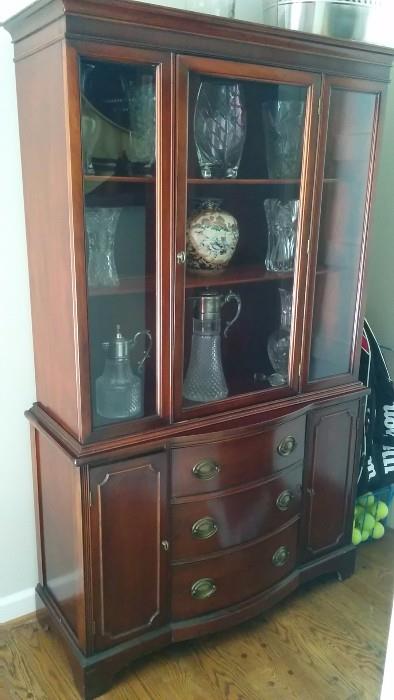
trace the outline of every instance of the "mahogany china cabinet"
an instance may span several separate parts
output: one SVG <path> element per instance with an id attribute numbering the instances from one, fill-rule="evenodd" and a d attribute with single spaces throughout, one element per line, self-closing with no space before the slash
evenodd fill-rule
<path id="1" fill-rule="evenodd" d="M 92 699 L 110 687 L 116 673 L 138 657 L 171 643 L 224 629 L 259 614 L 314 577 L 331 572 L 343 578 L 353 573 L 356 552 L 351 542 L 352 514 L 366 392 L 358 378 L 367 233 L 382 109 L 392 61 L 391 50 L 121 0 L 40 0 L 5 23 L 14 40 L 28 246 L 37 392 L 37 403 L 26 413 L 31 425 L 40 574 L 37 594 L 64 641 L 81 696 Z"/>

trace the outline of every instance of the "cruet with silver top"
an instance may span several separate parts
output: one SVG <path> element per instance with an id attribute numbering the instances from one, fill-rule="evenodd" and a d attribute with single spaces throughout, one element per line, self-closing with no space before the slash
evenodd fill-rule
<path id="1" fill-rule="evenodd" d="M 150 354 L 152 346 L 152 333 L 148 330 L 139 331 L 129 340 L 122 335 L 120 325 L 116 325 L 116 337 L 110 342 L 103 342 L 102 346 L 106 353 L 104 372 L 96 381 L 96 408 L 99 415 L 106 418 L 115 419 L 136 418 L 142 416 L 144 411 L 142 378 L 138 375 L 142 370 L 144 364 Z M 137 365 L 137 373 L 133 372 L 130 365 L 129 351 L 136 346 L 137 340 L 142 337 L 146 337 L 148 342 L 141 358 Z"/>
<path id="2" fill-rule="evenodd" d="M 237 305 L 236 312 L 231 321 L 226 322 L 223 337 L 227 337 L 230 327 L 237 321 L 241 311 L 241 299 L 239 294 L 230 291 L 226 294 L 221 294 L 217 292 L 208 290 L 196 297 L 192 298 L 194 303 L 193 330 L 189 363 L 184 381 L 183 390 L 183 397 L 190 401 L 202 403 L 223 399 L 228 395 L 228 389 L 222 365 L 221 348 L 221 310 L 225 304 L 235 301 Z"/>

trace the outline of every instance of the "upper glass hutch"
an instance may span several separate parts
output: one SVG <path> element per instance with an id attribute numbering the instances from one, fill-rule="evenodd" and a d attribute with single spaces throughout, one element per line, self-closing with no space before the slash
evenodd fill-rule
<path id="1" fill-rule="evenodd" d="M 146 422 L 163 421 L 283 398 L 319 386 L 353 381 L 357 340 L 354 313 L 360 290 L 359 274 L 365 231 L 364 221 L 374 149 L 377 91 L 355 81 L 327 81 L 312 73 L 192 57 L 177 58 L 176 117 L 176 153 L 174 173 L 162 153 L 172 141 L 170 120 L 163 112 L 163 74 L 160 64 L 142 57 L 135 61 L 105 60 L 86 55 L 79 62 L 84 210 L 92 429 L 126 423 L 125 431 L 142 429 Z M 163 187 L 170 201 L 170 180 L 174 174 L 175 231 L 172 243 L 171 206 L 163 201 Z"/>

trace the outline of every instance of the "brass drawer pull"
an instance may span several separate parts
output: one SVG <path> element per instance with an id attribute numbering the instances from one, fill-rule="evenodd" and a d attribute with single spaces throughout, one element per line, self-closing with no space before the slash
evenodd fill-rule
<path id="1" fill-rule="evenodd" d="M 220 471 L 220 465 L 213 461 L 214 460 L 205 459 L 195 464 L 192 470 L 193 474 L 197 479 L 203 480 L 209 480 L 215 477 Z"/>
<path id="2" fill-rule="evenodd" d="M 288 489 L 283 491 L 278 495 L 276 502 L 276 507 L 281 511 L 285 511 L 289 509 L 290 504 L 294 497 L 294 495 L 291 490 Z"/>
<path id="3" fill-rule="evenodd" d="M 285 546 L 280 546 L 274 553 L 272 558 L 272 562 L 274 566 L 279 567 L 284 566 L 287 562 L 290 556 L 290 552 L 288 548 Z"/>
<path id="4" fill-rule="evenodd" d="M 290 435 L 283 438 L 278 445 L 277 452 L 282 456 L 289 456 L 295 449 L 297 445 L 296 439 Z"/>
<path id="5" fill-rule="evenodd" d="M 215 584 L 213 580 L 209 578 L 203 578 L 194 582 L 191 588 L 191 594 L 193 598 L 202 600 L 210 597 L 215 594 L 217 589 Z"/>
<path id="6" fill-rule="evenodd" d="M 218 532 L 218 525 L 212 517 L 207 516 L 200 519 L 195 522 L 192 526 L 192 536 L 197 539 L 208 539 L 213 536 Z"/>

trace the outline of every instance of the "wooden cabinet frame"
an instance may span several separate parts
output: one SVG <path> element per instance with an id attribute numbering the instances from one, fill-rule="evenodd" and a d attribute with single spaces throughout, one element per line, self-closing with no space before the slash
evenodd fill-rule
<path id="1" fill-rule="evenodd" d="M 354 571 L 355 549 L 351 543 L 354 495 L 361 445 L 361 429 L 367 389 L 357 379 L 363 311 L 363 286 L 368 224 L 384 100 L 394 50 L 169 9 L 126 0 L 39 0 L 5 23 L 14 41 L 38 400 L 27 413 L 31 426 L 40 581 L 36 590 L 53 625 L 64 640 L 80 695 L 89 700 L 110 688 L 116 674 L 136 658 L 174 642 L 228 628 L 269 608 L 306 582 L 326 572 L 346 577 Z M 294 315 L 292 325 L 289 386 L 235 395 L 211 404 L 182 408 L 184 292 L 185 268 L 175 260 L 184 249 L 187 194 L 188 84 L 190 71 L 264 83 L 299 85 L 308 89 L 300 195 L 302 205 L 294 273 Z M 79 57 L 156 67 L 157 144 L 156 215 L 156 415 L 92 430 L 83 183 L 81 160 Z M 351 309 L 353 329 L 348 373 L 309 382 L 309 360 L 316 289 L 319 234 L 331 88 L 376 95 L 368 176 L 357 275 L 357 299 Z M 208 533 L 219 537 L 200 548 L 198 534 Z M 171 522 L 182 546 L 172 548 Z M 242 579 L 246 571 L 249 593 L 242 598 Z M 241 523 L 250 502 L 253 522 Z M 147 552 L 142 551 L 140 537 L 147 531 Z M 286 510 L 301 479 L 304 487 Z M 331 510 L 336 512 L 326 528 L 319 515 L 330 518 Z M 275 513 L 274 526 L 260 512 Z M 111 560 L 121 583 L 112 580 Z M 201 525 L 189 521 L 189 507 Z M 215 509 L 209 510 L 209 499 L 215 499 Z M 141 604 L 133 608 L 133 595 Z"/>

